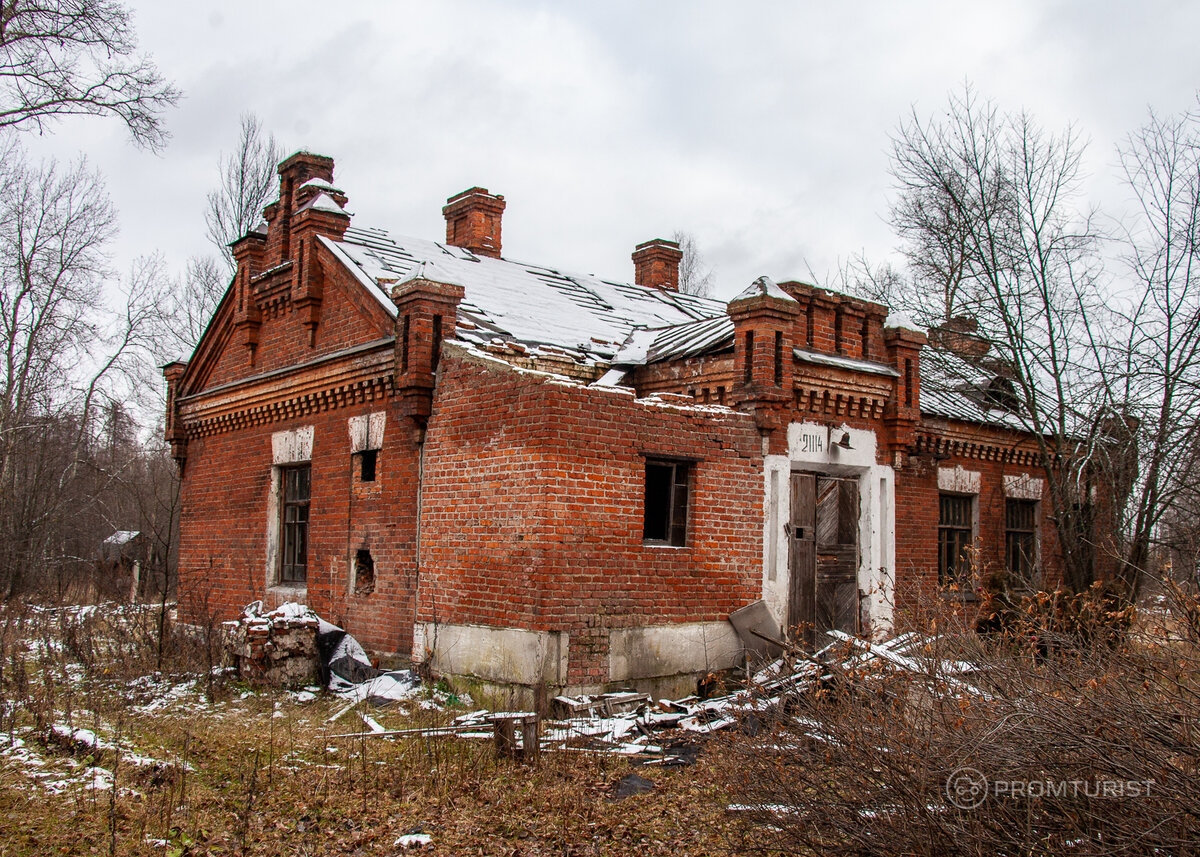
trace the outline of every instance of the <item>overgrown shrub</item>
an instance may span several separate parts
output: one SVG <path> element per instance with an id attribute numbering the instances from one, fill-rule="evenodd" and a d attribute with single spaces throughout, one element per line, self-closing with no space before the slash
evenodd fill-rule
<path id="1" fill-rule="evenodd" d="M 1132 614 L 1113 618 L 1099 593 L 1070 602 L 1050 596 L 1029 598 L 1012 619 L 985 636 L 974 633 L 967 611 L 935 609 L 917 629 L 931 637 L 916 655 L 921 670 L 896 670 L 875 662 L 843 670 L 836 665 L 850 652 L 833 653 L 826 680 L 773 709 L 767 730 L 752 738 L 739 738 L 724 750 L 721 765 L 739 815 L 765 832 L 783 852 L 896 855 L 1183 854 L 1195 852 L 1200 823 L 1200 667 L 1196 636 L 1185 633 L 1172 613 L 1173 628 L 1143 625 L 1129 633 Z"/>

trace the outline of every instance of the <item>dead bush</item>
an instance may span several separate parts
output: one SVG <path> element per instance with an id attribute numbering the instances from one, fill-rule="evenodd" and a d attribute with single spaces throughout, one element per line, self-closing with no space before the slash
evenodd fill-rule
<path id="1" fill-rule="evenodd" d="M 1049 596 L 1028 600 L 1018 621 L 987 636 L 972 633 L 963 611 L 934 611 L 918 629 L 932 636 L 916 657 L 927 669 L 915 671 L 883 669 L 878 663 L 845 670 L 831 667 L 821 684 L 775 708 L 765 732 L 730 743 L 721 755 L 721 771 L 734 795 L 733 811 L 787 853 L 966 855 L 997 854 L 1185 854 L 1197 851 L 1195 831 L 1200 828 L 1200 673 L 1195 640 L 1113 633 L 1127 621 L 1096 612 L 1100 599 L 1064 604 Z M 1070 645 L 1043 645 L 1050 638 Z"/>

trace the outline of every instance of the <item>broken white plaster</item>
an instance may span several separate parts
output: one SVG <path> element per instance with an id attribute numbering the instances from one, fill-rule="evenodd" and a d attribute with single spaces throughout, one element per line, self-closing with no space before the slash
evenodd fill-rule
<path id="1" fill-rule="evenodd" d="M 285 431 L 276 432 L 272 434 L 272 464 L 277 465 L 284 465 L 312 461 L 312 453 L 314 433 L 314 426 L 304 426 L 299 428 Z"/>
<path id="2" fill-rule="evenodd" d="M 531 686 L 543 683 L 560 688 L 566 684 L 569 640 L 567 633 L 459 624 L 418 623 L 414 625 L 413 659 L 419 662 L 427 662 L 436 673 L 477 677 L 485 680 Z"/>
<path id="3" fill-rule="evenodd" d="M 348 428 L 352 453 L 358 453 L 367 450 L 382 450 L 386 418 L 386 412 L 381 411 L 365 415 L 356 416 L 348 418 Z"/>
<path id="4" fill-rule="evenodd" d="M 1043 493 L 1044 479 L 1036 478 L 1028 474 L 1019 475 L 1004 475 L 1003 480 L 1005 497 L 1015 499 L 1041 501 Z"/>
<path id="5" fill-rule="evenodd" d="M 979 494 L 981 489 L 981 474 L 977 471 L 969 471 L 959 466 L 951 468 L 943 467 L 938 468 L 938 490 L 963 494 Z"/>
<path id="6" fill-rule="evenodd" d="M 609 630 L 609 680 L 616 682 L 678 675 L 730 668 L 740 664 L 743 656 L 743 645 L 732 624 L 727 621 L 685 623 L 670 625 L 617 628 Z"/>

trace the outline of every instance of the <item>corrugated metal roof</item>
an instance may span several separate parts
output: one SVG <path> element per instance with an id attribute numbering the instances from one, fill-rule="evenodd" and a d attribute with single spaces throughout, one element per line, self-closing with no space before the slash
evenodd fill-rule
<path id="1" fill-rule="evenodd" d="M 461 285 L 466 294 L 459 308 L 458 339 L 483 344 L 497 338 L 532 345 L 552 345 L 584 360 L 611 359 L 635 329 L 665 328 L 699 320 L 725 319 L 725 302 L 652 288 L 611 282 L 589 275 L 570 274 L 548 267 L 476 255 L 467 250 L 431 241 L 388 234 L 382 230 L 351 227 L 340 242 L 328 242 L 348 264 L 352 265 L 391 313 L 396 313 L 388 295 L 393 284 L 415 276 Z"/>
<path id="2" fill-rule="evenodd" d="M 998 406 L 988 398 L 987 389 L 997 375 L 989 373 L 949 351 L 927 347 L 922 353 L 921 366 L 921 410 L 923 414 L 1002 427 L 1020 431 L 1026 430 L 1025 420 L 1018 414 Z"/>

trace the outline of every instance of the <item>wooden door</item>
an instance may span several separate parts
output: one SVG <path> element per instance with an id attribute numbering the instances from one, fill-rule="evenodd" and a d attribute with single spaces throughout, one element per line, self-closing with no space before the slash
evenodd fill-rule
<path id="1" fill-rule="evenodd" d="M 854 634 L 858 631 L 859 604 L 857 578 L 858 564 L 859 497 L 857 480 L 852 479 L 819 477 L 817 481 L 816 516 L 817 524 L 816 565 L 816 605 L 814 625 L 819 639 L 828 630 L 834 629 Z"/>
<path id="2" fill-rule="evenodd" d="M 808 473 L 793 473 L 791 477 L 790 496 L 790 518 L 787 530 L 789 538 L 789 581 L 788 624 L 793 636 L 797 636 L 796 627 L 800 626 L 798 637 L 811 645 L 816 601 L 816 476 Z"/>
<path id="3" fill-rule="evenodd" d="M 794 472 L 791 479 L 791 511 L 788 530 L 790 583 L 788 610 L 788 628 L 799 628 L 799 638 L 811 645 L 821 641 L 825 631 L 835 629 L 851 633 L 858 632 L 859 606 L 857 579 L 858 562 L 859 498 L 857 480 Z"/>

